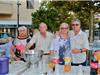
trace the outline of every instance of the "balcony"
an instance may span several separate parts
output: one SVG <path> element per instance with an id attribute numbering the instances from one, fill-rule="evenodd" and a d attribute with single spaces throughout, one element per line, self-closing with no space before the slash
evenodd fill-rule
<path id="1" fill-rule="evenodd" d="M 1 1 L 0 6 L 0 15 L 12 15 L 12 10 L 13 4 L 11 3 L 2 3 Z"/>

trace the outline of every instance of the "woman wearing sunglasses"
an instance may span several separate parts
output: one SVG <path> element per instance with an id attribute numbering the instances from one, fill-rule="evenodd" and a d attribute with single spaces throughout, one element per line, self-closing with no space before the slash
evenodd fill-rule
<path id="1" fill-rule="evenodd" d="M 64 65 L 65 65 L 64 68 L 65 73 L 66 71 L 70 71 L 71 68 L 70 63 L 71 58 L 70 57 L 71 53 L 70 44 L 70 39 L 68 35 L 69 27 L 67 23 L 62 23 L 61 25 L 60 23 L 59 32 L 59 36 L 55 36 L 57 37 L 53 40 L 51 47 L 51 50 L 50 48 L 52 55 L 53 53 L 52 62 L 55 63 L 55 72 L 58 73 L 59 73 L 59 69 L 58 71 L 59 67 L 59 66 Z"/>

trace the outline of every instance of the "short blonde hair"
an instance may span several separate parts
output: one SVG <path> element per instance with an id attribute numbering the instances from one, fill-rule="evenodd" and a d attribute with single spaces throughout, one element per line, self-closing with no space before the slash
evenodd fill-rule
<path id="1" fill-rule="evenodd" d="M 69 29 L 69 27 L 68 23 L 61 23 L 60 26 L 60 28 L 64 26 L 67 26 Z"/>

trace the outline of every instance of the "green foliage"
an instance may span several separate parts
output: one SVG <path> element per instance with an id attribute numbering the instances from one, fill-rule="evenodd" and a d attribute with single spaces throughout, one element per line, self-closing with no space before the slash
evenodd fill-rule
<path id="1" fill-rule="evenodd" d="M 80 19 L 82 23 L 81 22 L 82 29 L 89 29 L 90 21 L 91 18 L 90 13 L 91 10 L 95 10 L 94 11 L 98 9 L 98 5 L 96 6 L 93 5 L 97 2 L 85 1 L 50 1 L 48 2 L 43 2 L 40 7 L 39 10 L 35 11 L 37 12 L 32 13 L 32 21 L 35 29 L 36 28 L 37 28 L 40 22 L 45 22 L 48 26 L 48 30 L 53 31 L 55 31 L 59 29 L 59 25 L 63 22 L 65 22 L 69 24 L 69 26 L 72 19 L 77 17 L 78 18 Z M 69 12 L 74 12 L 74 14 L 70 14 Z"/>

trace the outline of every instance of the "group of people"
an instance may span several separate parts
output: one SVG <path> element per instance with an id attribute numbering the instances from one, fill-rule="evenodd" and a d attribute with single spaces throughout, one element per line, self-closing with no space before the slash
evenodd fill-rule
<path id="1" fill-rule="evenodd" d="M 76 66 L 81 65 L 86 66 L 86 57 L 87 59 L 86 53 L 88 49 L 89 51 L 89 43 L 88 38 L 86 34 L 86 33 L 81 30 L 81 23 L 79 19 L 74 19 L 71 21 L 71 25 L 73 30 L 69 32 L 69 27 L 67 23 L 62 23 L 59 28 L 59 33 L 53 41 L 51 45 L 51 49 L 49 49 L 54 51 L 51 51 L 55 53 L 55 51 L 58 52 L 55 50 L 59 50 L 59 64 L 67 65 L 70 64 L 74 66 Z M 71 57 L 71 63 L 69 63 L 70 59 Z M 64 59 L 68 58 L 67 59 L 67 60 Z"/>
<path id="2" fill-rule="evenodd" d="M 27 28 L 23 26 L 24 27 L 19 27 L 18 30 L 18 37 L 15 38 L 12 42 L 12 46 L 10 50 L 11 56 L 13 58 L 17 60 L 24 60 L 22 55 L 26 52 L 24 51 L 30 48 L 35 44 L 35 46 L 34 50 L 39 52 L 41 51 L 43 52 L 42 56 L 42 60 L 40 61 L 42 66 L 42 69 L 40 70 L 44 70 L 43 73 L 46 74 L 47 74 L 48 71 L 47 66 L 48 68 L 48 63 L 52 60 L 51 58 L 54 53 L 55 55 L 55 51 L 58 51 L 59 63 L 57 64 L 62 65 L 66 64 L 64 60 L 65 57 L 70 57 L 71 59 L 71 65 L 72 65 L 76 66 L 80 64 L 84 66 L 86 65 L 86 53 L 89 48 L 89 44 L 87 35 L 86 34 L 86 33 L 81 30 L 81 23 L 79 19 L 74 19 L 71 21 L 71 25 L 73 30 L 71 31 L 69 31 L 69 25 L 66 23 L 61 23 L 59 29 L 59 31 L 55 35 L 50 32 L 47 31 L 47 27 L 46 23 L 42 22 L 39 25 L 39 32 L 36 33 L 32 36 L 33 37 L 29 39 L 28 36 L 28 32 Z M 15 49 L 16 47 L 16 51 Z"/>

